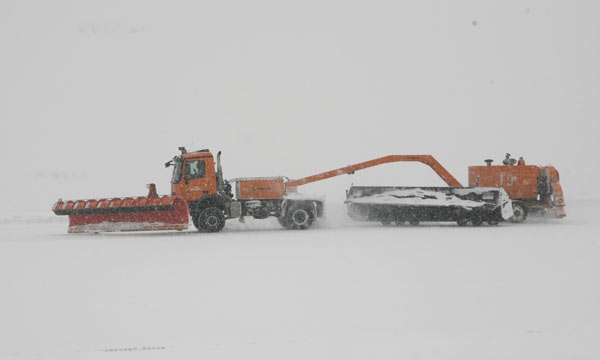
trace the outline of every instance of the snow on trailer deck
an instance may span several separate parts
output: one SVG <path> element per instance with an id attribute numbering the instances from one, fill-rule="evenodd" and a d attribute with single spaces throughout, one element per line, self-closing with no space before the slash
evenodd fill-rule
<path id="1" fill-rule="evenodd" d="M 415 187 L 407 189 L 391 189 L 387 191 L 363 197 L 360 194 L 345 201 L 348 203 L 381 204 L 403 205 L 424 206 L 457 206 L 469 209 L 480 207 L 486 204 L 485 202 L 469 200 L 460 198 L 454 194 L 449 190 L 443 192 L 430 190 L 426 188 Z M 495 188 L 483 188 L 489 190 L 498 190 Z M 450 189 L 454 191 L 459 189 Z"/>
<path id="2" fill-rule="evenodd" d="M 506 220 L 513 216 L 512 205 L 507 193 L 501 188 L 481 187 L 404 187 L 382 186 L 352 186 L 347 192 L 346 204 L 363 204 L 368 206 L 375 205 L 382 205 L 409 209 L 408 214 L 418 208 L 428 208 L 435 211 L 451 209 L 463 209 L 469 211 L 484 207 L 490 211 L 498 209 L 501 217 Z"/>
<path id="3" fill-rule="evenodd" d="M 37 216 L 0 215 L 0 359 L 158 359 L 191 358 L 230 359 L 413 359 L 597 359 L 600 355 L 596 334 L 600 333 L 600 232 L 598 203 L 570 201 L 567 219 L 532 220 L 524 224 L 505 224 L 492 228 L 464 228 L 437 224 L 411 228 L 391 228 L 345 220 L 344 209 L 330 206 L 328 219 L 316 228 L 305 231 L 281 230 L 275 219 L 250 221 L 245 225 L 229 221 L 222 233 L 208 234 L 193 231 L 87 235 L 65 234 L 66 219 L 49 213 Z"/>

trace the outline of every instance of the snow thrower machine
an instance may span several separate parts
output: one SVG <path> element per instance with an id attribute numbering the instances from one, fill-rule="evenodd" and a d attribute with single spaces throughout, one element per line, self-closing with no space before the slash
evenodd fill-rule
<path id="1" fill-rule="evenodd" d="M 149 196 L 65 201 L 59 200 L 52 209 L 56 215 L 65 215 L 69 217 L 69 233 L 125 231 L 170 230 L 183 230 L 189 228 L 189 219 L 200 232 L 217 232 L 222 230 L 227 219 L 239 219 L 242 223 L 246 217 L 261 219 L 275 216 L 283 227 L 289 229 L 308 229 L 316 219 L 324 216 L 325 203 L 323 197 L 301 195 L 297 193 L 297 188 L 302 185 L 388 163 L 406 161 L 415 161 L 423 163 L 432 168 L 449 187 L 461 187 L 460 183 L 438 162 L 431 155 L 391 155 L 293 180 L 283 177 L 240 178 L 228 180 L 224 180 L 221 162 L 221 151 L 216 157 L 207 149 L 191 152 L 180 146 L 181 154 L 168 161 L 164 166 L 173 168 L 171 183 L 171 195 L 158 196 L 155 184 L 149 184 Z"/>
<path id="2" fill-rule="evenodd" d="M 485 160 L 486 165 L 480 166 L 470 166 L 468 170 L 468 181 L 470 187 L 502 187 L 513 201 L 514 216 L 510 219 L 514 222 L 525 222 L 529 213 L 561 218 L 566 216 L 563 192 L 559 180 L 559 174 L 556 168 L 552 166 L 546 166 L 526 165 L 522 156 L 519 160 L 513 159 L 508 152 L 500 165 L 492 165 L 493 160 L 489 159 Z"/>

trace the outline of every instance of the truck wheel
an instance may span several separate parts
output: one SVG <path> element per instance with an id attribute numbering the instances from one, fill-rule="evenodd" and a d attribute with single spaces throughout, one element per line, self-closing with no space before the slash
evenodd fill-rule
<path id="1" fill-rule="evenodd" d="M 292 205 L 287 211 L 285 216 L 280 223 L 285 227 L 289 229 L 294 229 L 301 230 L 308 229 L 311 225 L 314 220 L 314 216 L 313 212 L 311 208 L 307 206 L 297 205 Z"/>
<path id="2" fill-rule="evenodd" d="M 521 202 L 515 201 L 514 200 L 512 204 L 513 208 L 513 215 L 510 219 L 511 222 L 516 223 L 524 223 L 527 218 L 528 213 L 526 205 Z"/>
<path id="3" fill-rule="evenodd" d="M 193 222 L 196 226 L 196 221 L 198 224 L 197 228 L 201 231 L 214 232 L 218 232 L 222 230 L 225 224 L 225 217 L 222 211 L 215 207 L 210 207 L 205 209 L 204 209 L 198 213 L 197 220 Z"/>

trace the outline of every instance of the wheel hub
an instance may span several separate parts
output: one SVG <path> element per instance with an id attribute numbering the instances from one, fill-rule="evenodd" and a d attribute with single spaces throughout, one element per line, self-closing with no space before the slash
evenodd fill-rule
<path id="1" fill-rule="evenodd" d="M 212 226 L 214 226 L 218 224 L 218 218 L 215 216 L 208 216 L 206 220 L 207 225 Z"/>
<path id="2" fill-rule="evenodd" d="M 309 217 L 307 212 L 306 211 L 306 210 L 301 209 L 295 211 L 292 217 L 293 220 L 296 225 L 304 225 L 307 221 Z"/>

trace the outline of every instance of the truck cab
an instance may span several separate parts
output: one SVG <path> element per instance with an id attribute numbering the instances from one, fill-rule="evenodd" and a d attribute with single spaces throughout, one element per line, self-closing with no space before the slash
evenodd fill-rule
<path id="1" fill-rule="evenodd" d="M 189 153 L 183 150 L 181 156 L 175 156 L 172 160 L 165 164 L 167 166 L 173 166 L 173 171 L 171 181 L 171 195 L 182 198 L 189 202 L 196 201 L 205 196 L 217 194 L 217 177 L 213 154 L 207 149 Z"/>

